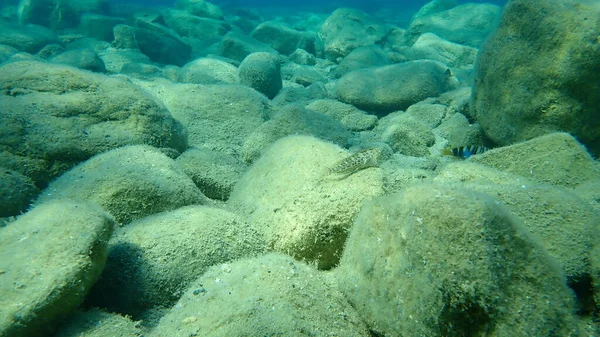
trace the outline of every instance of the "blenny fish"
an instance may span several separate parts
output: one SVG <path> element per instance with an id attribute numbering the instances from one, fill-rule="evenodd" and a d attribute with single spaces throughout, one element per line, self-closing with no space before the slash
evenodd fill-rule
<path id="1" fill-rule="evenodd" d="M 470 156 L 480 154 L 485 152 L 490 149 L 481 145 L 473 145 L 469 146 L 463 146 L 452 148 L 445 148 L 441 151 L 442 155 L 453 156 L 463 159 L 469 158 Z"/>
<path id="2" fill-rule="evenodd" d="M 338 162 L 328 170 L 328 174 L 350 175 L 361 170 L 371 167 L 377 167 L 384 158 L 384 153 L 381 148 L 374 148 L 367 148 L 354 153 Z"/>

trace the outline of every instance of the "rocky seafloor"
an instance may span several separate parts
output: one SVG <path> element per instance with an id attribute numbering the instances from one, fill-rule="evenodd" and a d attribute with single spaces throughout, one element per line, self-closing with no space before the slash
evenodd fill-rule
<path id="1" fill-rule="evenodd" d="M 406 13 L 371 13 L 343 7 L 328 13 L 294 12 L 268 15 L 252 8 L 219 7 L 203 0 L 179 0 L 173 8 L 124 5 L 100 1 L 21 0 L 18 6 L 4 6 L 0 22 L 0 313 L 0 337 L 51 336 L 596 336 L 600 293 L 600 167 L 596 158 L 600 152 L 600 2 L 584 0 L 513 0 L 504 6 L 433 0 L 406 20 Z"/>

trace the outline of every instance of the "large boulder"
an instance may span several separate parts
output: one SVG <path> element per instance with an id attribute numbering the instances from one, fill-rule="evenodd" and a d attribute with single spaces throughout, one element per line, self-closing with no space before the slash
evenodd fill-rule
<path id="1" fill-rule="evenodd" d="M 100 154 L 86 161 L 70 170 L 52 182 L 49 186 L 40 196 L 36 202 L 40 204 L 50 200 L 63 199 L 84 200 L 93 202 L 102 206 L 122 224 L 159 212 L 172 210 L 184 206 L 194 204 L 203 204 L 208 201 L 194 183 L 176 164 L 173 160 L 158 150 L 149 146 L 127 146 Z"/>
<path id="2" fill-rule="evenodd" d="M 159 63 L 181 66 L 187 62 L 191 55 L 191 47 L 172 31 L 161 25 L 153 22 L 146 22 L 139 20 L 136 23 L 142 27 L 134 27 L 122 24 L 116 25 L 113 29 L 113 33 L 115 38 L 113 45 L 118 48 L 126 48 L 137 49 L 147 56 L 153 61 Z"/>
<path id="3" fill-rule="evenodd" d="M 0 23 L 0 44 L 16 48 L 17 50 L 33 54 L 38 52 L 44 47 L 51 44 L 59 44 L 60 42 L 58 36 L 52 31 L 45 27 L 34 25 L 28 25 L 24 26 L 8 23 Z"/>
<path id="4" fill-rule="evenodd" d="M 203 85 L 174 83 L 163 80 L 150 82 L 138 82 L 156 95 L 169 110 L 173 116 L 184 125 L 189 133 L 189 142 L 190 146 L 207 148 L 213 150 L 239 156 L 245 139 L 257 129 L 267 119 L 271 112 L 271 107 L 267 98 L 253 89 L 242 85 L 224 84 Z"/>
<path id="5" fill-rule="evenodd" d="M 413 104 L 430 97 L 435 97 L 445 92 L 456 88 L 459 83 L 446 66 L 436 61 L 424 60 L 414 61 L 380 67 L 362 69 L 350 72 L 340 78 L 335 88 L 338 100 L 351 104 L 363 110 L 378 114 L 385 114 L 393 111 L 404 110 Z"/>
<path id="6" fill-rule="evenodd" d="M 335 61 L 346 56 L 353 50 L 359 47 L 374 44 L 382 41 L 388 32 L 389 28 L 384 23 L 379 21 L 375 18 L 357 9 L 343 8 L 339 8 L 332 13 L 322 24 L 319 35 L 324 42 L 325 56 L 330 60 Z"/>
<path id="7" fill-rule="evenodd" d="M 63 200 L 40 205 L 0 230 L 0 293 L 0 336 L 25 337 L 50 336 L 56 328 L 82 301 L 102 271 L 107 257 L 107 247 L 115 222 L 109 215 L 96 205 Z"/>
<path id="8" fill-rule="evenodd" d="M 475 76 L 472 108 L 487 136 L 500 145 L 507 145 L 557 131 L 571 132 L 596 155 L 600 154 L 600 79 L 598 75 L 600 67 L 600 46 L 598 34 L 598 22 L 595 18 L 600 17 L 600 2 L 592 1 L 553 0 L 536 3 L 526 0 L 518 0 L 507 3 L 499 28 L 481 49 Z"/>
<path id="9" fill-rule="evenodd" d="M 260 92 L 270 99 L 276 96 L 279 91 L 282 87 L 281 69 L 280 66 L 281 61 L 278 55 L 265 52 L 257 52 L 247 56 L 240 65 L 239 70 L 239 75 L 240 83 L 248 86 Z"/>
<path id="10" fill-rule="evenodd" d="M 327 336 L 366 337 L 370 336 L 367 328 L 336 286 L 335 281 L 328 275 L 308 265 L 281 254 L 268 254 L 257 258 L 243 259 L 230 263 L 214 266 L 192 283 L 180 300 L 161 320 L 157 327 L 147 336 L 152 337 L 188 337 L 192 336 L 221 337 L 296 336 Z"/>
<path id="11" fill-rule="evenodd" d="M 242 177 L 234 189 L 228 203 L 249 219 L 265 236 L 269 247 L 275 250 L 315 264 L 320 268 L 325 269 L 331 268 L 337 263 L 343 249 L 347 231 L 352 225 L 355 216 L 364 202 L 375 196 L 383 194 L 383 186 L 381 173 L 378 169 L 370 168 L 339 175 L 329 170 L 336 167 L 340 167 L 339 162 L 347 158 L 348 154 L 335 145 L 308 136 L 289 136 L 278 141 L 268 148 Z M 343 163 L 352 164 L 353 159 Z"/>
<path id="12" fill-rule="evenodd" d="M 533 330 L 537 336 L 568 336 L 576 331 L 575 304 L 573 294 L 567 286 L 561 271 L 543 248 L 536 244 L 536 240 L 528 235 L 518 219 L 512 215 L 492 198 L 447 184 L 419 184 L 406 189 L 402 192 L 375 199 L 363 208 L 349 236 L 337 273 L 341 288 L 369 326 L 379 335 L 392 336 L 403 336 L 408 332 L 415 336 L 530 336 Z"/>
<path id="13" fill-rule="evenodd" d="M 6 167 L 26 175 L 41 187 L 76 164 L 104 151 L 130 144 L 146 144 L 158 147 L 168 147 L 182 151 L 187 147 L 185 131 L 181 125 L 173 119 L 167 110 L 139 88 L 126 80 L 97 74 L 62 65 L 30 61 L 8 63 L 0 67 L 0 104 L 4 111 L 0 116 L 0 161 Z"/>
<path id="14" fill-rule="evenodd" d="M 406 33 L 406 37 L 409 42 L 414 42 L 422 34 L 428 32 L 433 33 L 445 39 L 456 43 L 478 48 L 489 34 L 496 26 L 497 19 L 501 14 L 502 8 L 496 5 L 490 4 L 468 3 L 441 11 L 435 11 L 429 14 L 417 16 L 412 20 Z"/>
<path id="15" fill-rule="evenodd" d="M 174 304 L 189 285 L 193 281 L 211 266 L 239 258 L 253 256 L 263 253 L 265 246 L 261 235 L 239 216 L 223 209 L 194 205 L 140 219 L 118 229 L 109 243 L 106 267 L 99 282 L 93 288 L 85 304 L 102 307 L 117 312 L 132 315 L 137 319 L 146 311 L 157 308 L 167 308 Z"/>

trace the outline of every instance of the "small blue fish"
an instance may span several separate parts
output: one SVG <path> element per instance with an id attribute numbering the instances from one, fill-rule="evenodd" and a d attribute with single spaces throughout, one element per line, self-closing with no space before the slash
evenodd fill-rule
<path id="1" fill-rule="evenodd" d="M 473 155 L 481 154 L 485 152 L 490 149 L 484 146 L 478 145 L 476 146 L 464 146 L 453 148 L 446 148 L 442 150 L 442 155 L 449 155 L 457 157 L 461 159 L 466 159 Z"/>

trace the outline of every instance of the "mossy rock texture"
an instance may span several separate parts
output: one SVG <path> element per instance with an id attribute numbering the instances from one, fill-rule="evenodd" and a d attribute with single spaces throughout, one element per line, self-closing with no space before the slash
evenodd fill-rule
<path id="1" fill-rule="evenodd" d="M 178 302 L 161 320 L 159 325 L 148 337 L 181 337 L 198 336 L 209 337 L 322 336 L 365 337 L 371 336 L 355 311 L 337 288 L 335 283 L 329 275 L 303 263 L 284 255 L 274 253 L 255 258 L 243 259 L 230 263 L 212 267 L 192 284 Z"/>
<path id="2" fill-rule="evenodd" d="M 599 33 L 600 1 L 551 0 L 541 2 L 526 0 L 514 0 L 506 4 L 499 28 L 490 37 L 480 50 L 476 69 L 472 108 L 486 135 L 499 145 L 507 145 L 557 131 L 564 131 L 573 134 L 597 156 L 600 152 L 600 56 L 600 40 Z"/>
<path id="3" fill-rule="evenodd" d="M 211 266 L 240 258 L 258 255 L 264 252 L 266 247 L 262 236 L 241 217 L 228 211 L 211 207 L 193 205 L 154 215 L 138 220 L 118 229 L 109 243 L 107 264 L 101 279 L 94 287 L 86 304 L 90 306 L 106 308 L 112 311 L 131 315 L 137 319 L 142 318 L 146 311 L 158 308 L 167 308 L 173 305 L 189 285 Z"/>
<path id="4" fill-rule="evenodd" d="M 59 324 L 80 304 L 100 275 L 106 261 L 108 241 L 116 221 L 97 205 L 64 200 L 46 203 L 35 208 L 0 230 L 0 337 L 27 337 L 50 336 Z"/>
<path id="5" fill-rule="evenodd" d="M 209 201 L 196 186 L 192 180 L 178 167 L 174 161 L 158 150 L 149 146 L 128 146 L 103 153 L 88 160 L 70 170 L 54 181 L 46 188 L 35 203 L 39 204 L 51 200 L 66 198 L 91 201 L 100 204 L 121 223 L 125 224 L 152 214 L 175 209 L 183 206 L 195 204 L 204 204 Z"/>
<path id="6" fill-rule="evenodd" d="M 68 66 L 34 61 L 22 61 L 5 64 L 0 67 L 0 105 L 3 109 L 0 119 L 0 161 L 6 167 L 31 178 L 38 187 L 45 187 L 47 183 L 73 166 L 97 154 L 122 146 L 136 144 L 146 144 L 158 147 L 168 147 L 183 151 L 187 146 L 186 134 L 181 124 L 175 121 L 164 107 L 155 101 L 141 89 L 125 79 L 96 74 Z"/>
<path id="7" fill-rule="evenodd" d="M 323 269 L 331 268 L 338 262 L 349 229 L 362 204 L 371 198 L 383 194 L 383 185 L 381 173 L 378 168 L 369 168 L 347 175 L 336 176 L 328 171 L 340 161 L 348 157 L 347 153 L 333 144 L 307 136 L 289 136 L 279 140 L 269 147 L 241 178 L 231 194 L 228 204 L 243 215 L 260 231 L 264 233 L 269 247 L 274 250 L 314 264 Z"/>
<path id="8" fill-rule="evenodd" d="M 351 232 L 337 272 L 341 288 L 371 328 L 379 334 L 389 336 L 568 336 L 576 327 L 574 298 L 559 267 L 541 247 L 528 235 L 518 219 L 491 197 L 448 185 L 420 184 L 407 188 L 402 192 L 374 199 L 363 208 Z"/>

